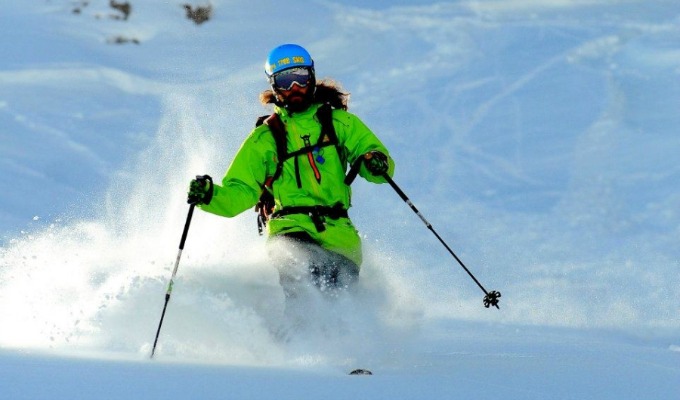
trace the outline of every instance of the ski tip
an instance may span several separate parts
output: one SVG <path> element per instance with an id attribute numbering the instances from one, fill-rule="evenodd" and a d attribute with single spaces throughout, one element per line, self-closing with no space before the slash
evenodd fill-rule
<path id="1" fill-rule="evenodd" d="M 373 375 L 373 374 L 370 370 L 364 369 L 355 369 L 348 374 L 351 375 Z"/>

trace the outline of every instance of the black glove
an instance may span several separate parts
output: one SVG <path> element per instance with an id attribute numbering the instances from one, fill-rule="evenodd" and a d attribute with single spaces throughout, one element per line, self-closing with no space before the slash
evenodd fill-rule
<path id="1" fill-rule="evenodd" d="M 190 183 L 188 194 L 187 203 L 194 205 L 205 204 L 209 204 L 212 198 L 213 194 L 213 187 L 212 178 L 208 175 L 204 175 L 202 176 L 196 176 Z"/>
<path id="2" fill-rule="evenodd" d="M 372 175 L 377 176 L 381 176 L 388 172 L 389 164 L 387 156 L 381 152 L 377 151 L 370 151 L 364 155 L 364 163 L 367 169 Z"/>

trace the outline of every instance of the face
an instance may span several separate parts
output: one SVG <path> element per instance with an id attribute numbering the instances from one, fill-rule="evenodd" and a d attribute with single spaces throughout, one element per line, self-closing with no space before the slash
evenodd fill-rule
<path id="1" fill-rule="evenodd" d="M 301 87 L 295 82 L 289 90 L 284 90 L 278 89 L 277 91 L 279 95 L 282 102 L 288 106 L 288 108 L 294 111 L 298 111 L 305 108 L 307 101 L 307 93 L 309 89 L 309 86 Z"/>
<path id="2" fill-rule="evenodd" d="M 313 82 L 313 71 L 305 67 L 297 67 L 278 73 L 271 78 L 270 82 L 277 95 L 279 101 L 283 103 L 288 110 L 295 112 L 305 110 L 311 103 L 314 83 Z"/>

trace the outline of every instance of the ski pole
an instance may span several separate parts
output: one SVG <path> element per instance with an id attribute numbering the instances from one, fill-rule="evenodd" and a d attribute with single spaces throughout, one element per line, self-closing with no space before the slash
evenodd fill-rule
<path id="1" fill-rule="evenodd" d="M 165 296 L 165 301 L 156 334 L 150 358 L 153 358 L 157 344 L 161 328 L 171 294 L 174 283 L 174 279 L 177 273 L 180 260 L 187 236 L 195 206 L 195 204 L 191 204 L 188 213 L 182 235 L 179 246 L 179 249 L 174 267 L 167 289 Z"/>
<path id="2" fill-rule="evenodd" d="M 499 298 L 501 297 L 501 293 L 497 291 L 488 292 L 477 279 L 439 235 L 406 195 L 387 173 L 382 175 L 406 204 L 408 204 L 418 217 L 423 221 L 426 226 L 435 236 L 454 258 L 473 280 L 484 293 L 485 295 L 483 303 L 486 308 L 493 306 L 499 309 Z"/>

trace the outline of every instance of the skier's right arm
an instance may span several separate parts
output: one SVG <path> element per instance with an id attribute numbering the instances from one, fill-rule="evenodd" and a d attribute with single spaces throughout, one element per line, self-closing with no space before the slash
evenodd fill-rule
<path id="1" fill-rule="evenodd" d="M 275 160 L 275 146 L 267 128 L 262 129 L 258 128 L 246 139 L 237 153 L 220 185 L 214 184 L 212 200 L 207 204 L 198 205 L 202 210 L 225 217 L 233 217 L 248 209 L 253 208 L 260 198 L 265 178 L 272 169 L 272 164 Z M 268 135 L 271 140 L 266 140 Z"/>

